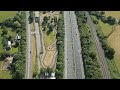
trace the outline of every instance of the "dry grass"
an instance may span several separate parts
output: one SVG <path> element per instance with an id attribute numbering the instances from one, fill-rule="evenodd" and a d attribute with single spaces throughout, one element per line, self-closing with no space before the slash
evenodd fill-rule
<path id="1" fill-rule="evenodd" d="M 35 31 L 34 28 L 34 26 L 33 21 L 30 26 L 31 30 L 31 31 Z"/>
<path id="2" fill-rule="evenodd" d="M 32 36 L 32 73 L 35 72 L 35 68 L 36 66 L 35 67 L 36 63 L 36 47 L 35 42 L 35 38 L 36 37 Z"/>
<path id="3" fill-rule="evenodd" d="M 114 59 L 117 67 L 120 73 L 120 26 L 116 26 L 115 31 L 109 36 L 108 41 L 112 48 L 114 48 L 115 52 L 115 54 Z"/>
<path id="4" fill-rule="evenodd" d="M 54 54 L 56 53 L 56 49 L 52 50 L 54 51 L 46 51 L 46 54 L 43 62 L 45 65 L 46 66 L 50 66 L 52 62 Z"/>
<path id="5" fill-rule="evenodd" d="M 117 18 L 118 19 L 120 19 L 120 11 L 105 11 L 105 15 L 108 16 L 113 16 Z"/>

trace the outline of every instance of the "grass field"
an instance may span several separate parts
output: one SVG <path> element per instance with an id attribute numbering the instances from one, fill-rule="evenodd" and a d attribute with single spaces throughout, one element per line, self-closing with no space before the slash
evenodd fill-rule
<path id="1" fill-rule="evenodd" d="M 106 57 L 106 59 L 110 73 L 112 79 L 120 79 L 120 74 L 117 67 L 116 66 L 115 60 L 108 60 Z"/>
<path id="2" fill-rule="evenodd" d="M 105 11 L 105 15 L 108 16 L 113 16 L 117 18 L 118 19 L 120 19 L 120 11 Z"/>
<path id="3" fill-rule="evenodd" d="M 0 79 L 11 79 L 12 78 L 12 74 L 11 76 L 9 71 L 2 71 L 2 69 L 3 61 L 0 61 Z"/>
<path id="4" fill-rule="evenodd" d="M 52 62 L 54 54 L 56 53 L 56 49 L 55 49 L 51 51 L 46 51 L 46 54 L 44 59 L 44 63 L 46 66 L 50 66 Z"/>
<path id="5" fill-rule="evenodd" d="M 53 31 L 48 34 L 47 35 L 48 29 L 46 29 L 46 32 L 45 30 L 44 34 L 45 46 L 47 46 L 54 42 L 56 37 L 56 33 Z"/>
<path id="6" fill-rule="evenodd" d="M 109 36 L 108 41 L 112 48 L 113 47 L 115 51 L 115 54 L 114 59 L 117 67 L 120 73 L 120 26 L 116 26 L 115 31 Z"/>
<path id="7" fill-rule="evenodd" d="M 118 24 L 115 28 L 115 31 L 108 37 L 108 41 L 111 47 L 114 48 L 115 52 L 114 59 L 116 65 L 119 72 L 120 74 L 120 27 Z M 112 16 L 118 18 L 116 19 L 120 19 L 120 11 L 106 11 L 105 14 L 107 16 Z"/>
<path id="8" fill-rule="evenodd" d="M 0 21 L 2 21 L 8 18 L 13 18 L 15 15 L 17 11 L 0 11 Z"/>
<path id="9" fill-rule="evenodd" d="M 101 26 L 102 32 L 103 32 L 105 36 L 108 36 L 112 31 L 112 27 L 114 27 L 106 23 L 103 23 L 100 19 L 99 21 L 99 25 Z"/>
<path id="10" fill-rule="evenodd" d="M 32 76 L 33 74 L 36 70 L 37 65 L 36 54 L 36 44 L 34 35 L 32 35 Z M 30 26 L 31 26 L 31 31 L 34 32 L 34 30 L 35 32 L 34 27 L 32 22 Z"/>
<path id="11" fill-rule="evenodd" d="M 32 52 L 33 50 L 32 55 L 32 75 L 35 71 L 36 65 L 36 47 L 35 42 L 35 38 L 36 37 L 32 36 Z"/>
<path id="12" fill-rule="evenodd" d="M 54 42 L 56 38 L 56 33 L 53 31 L 48 34 L 47 33 L 48 30 L 47 29 L 44 33 L 44 36 L 45 48 L 47 48 L 47 46 L 48 46 Z M 44 64 L 47 66 L 49 66 L 51 63 L 54 55 L 56 51 L 56 49 L 55 49 L 51 51 L 49 51 L 46 49 L 46 52 L 44 60 Z"/>

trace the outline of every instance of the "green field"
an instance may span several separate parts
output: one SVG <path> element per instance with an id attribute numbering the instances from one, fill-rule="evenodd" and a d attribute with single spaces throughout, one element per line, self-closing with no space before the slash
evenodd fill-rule
<path id="1" fill-rule="evenodd" d="M 99 19 L 99 24 L 101 27 L 102 31 L 105 36 L 107 36 L 111 33 L 113 29 L 111 28 L 114 27 L 106 23 L 104 23 L 100 20 Z"/>
<path id="2" fill-rule="evenodd" d="M 106 23 L 104 23 L 100 20 L 99 20 L 94 16 L 92 16 L 93 21 L 94 20 L 97 20 L 98 21 L 100 26 L 101 26 L 101 29 L 104 35 L 107 36 L 112 32 L 114 26 L 112 26 Z"/>
<path id="3" fill-rule="evenodd" d="M 110 73 L 112 79 L 120 79 L 120 74 L 117 67 L 116 66 L 115 60 L 113 59 L 114 60 L 109 60 L 106 58 L 108 65 L 108 66 Z"/>
<path id="4" fill-rule="evenodd" d="M 11 76 L 10 71 L 3 71 L 1 70 L 2 68 L 3 61 L 0 61 L 0 79 L 11 79 L 12 78 L 12 74 Z"/>
<path id="5" fill-rule="evenodd" d="M 53 31 L 48 34 L 47 35 L 48 31 L 48 27 L 44 33 L 45 45 L 46 46 L 47 46 L 54 42 L 56 37 L 56 33 Z"/>
<path id="6" fill-rule="evenodd" d="M 13 18 L 16 14 L 17 11 L 0 11 L 0 21 L 3 21 L 8 18 Z"/>

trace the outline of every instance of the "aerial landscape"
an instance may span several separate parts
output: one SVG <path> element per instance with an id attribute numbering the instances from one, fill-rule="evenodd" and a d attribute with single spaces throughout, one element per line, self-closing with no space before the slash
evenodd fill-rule
<path id="1" fill-rule="evenodd" d="M 120 79 L 120 11 L 0 11 L 0 79 Z"/>

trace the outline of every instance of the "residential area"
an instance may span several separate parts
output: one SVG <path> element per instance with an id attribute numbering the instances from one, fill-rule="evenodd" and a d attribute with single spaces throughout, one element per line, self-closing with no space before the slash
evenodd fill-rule
<path id="1" fill-rule="evenodd" d="M 0 79 L 120 79 L 120 21 L 120 11 L 0 11 Z"/>

